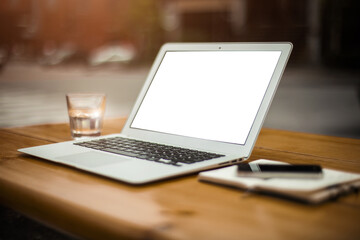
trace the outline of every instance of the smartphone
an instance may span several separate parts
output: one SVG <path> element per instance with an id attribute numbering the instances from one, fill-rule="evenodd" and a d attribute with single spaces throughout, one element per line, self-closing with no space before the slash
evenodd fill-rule
<path id="1" fill-rule="evenodd" d="M 295 164 L 292 165 L 288 164 L 259 164 L 249 162 L 251 163 L 242 163 L 238 164 L 237 174 L 238 176 L 247 177 L 270 178 L 322 178 L 322 169 L 320 165 Z"/>

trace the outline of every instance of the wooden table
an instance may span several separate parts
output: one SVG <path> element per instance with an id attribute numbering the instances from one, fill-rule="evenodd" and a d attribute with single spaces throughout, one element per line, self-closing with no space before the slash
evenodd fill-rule
<path id="1" fill-rule="evenodd" d="M 360 197 L 353 194 L 321 205 L 311 206 L 267 196 L 244 193 L 235 189 L 199 182 L 196 174 L 138 187 L 128 185 L 19 153 L 16 149 L 55 142 L 70 140 L 69 128 L 67 124 L 49 124 L 47 125 L 0 129 L 0 202 L 48 225 L 66 232 L 89 239 L 118 239 L 122 237 L 133 239 L 311 239 L 360 239 Z M 256 144 L 251 159 L 263 158 L 286 161 L 290 163 L 316 163 L 326 167 L 360 173 L 360 140 L 324 136 L 267 129 L 263 129 Z M 105 121 L 104 134 L 119 132 L 126 119 L 114 119 Z"/>

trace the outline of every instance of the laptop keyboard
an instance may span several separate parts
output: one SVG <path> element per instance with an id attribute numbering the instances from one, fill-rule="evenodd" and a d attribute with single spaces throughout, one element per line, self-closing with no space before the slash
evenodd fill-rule
<path id="1" fill-rule="evenodd" d="M 158 162 L 175 166 L 181 166 L 185 164 L 190 164 L 207 160 L 218 158 L 224 156 L 223 155 L 188 149 L 166 145 L 130 139 L 118 137 L 109 138 L 89 141 L 83 142 L 77 142 L 73 144 L 76 145 L 112 153 L 136 158 L 146 160 Z"/>

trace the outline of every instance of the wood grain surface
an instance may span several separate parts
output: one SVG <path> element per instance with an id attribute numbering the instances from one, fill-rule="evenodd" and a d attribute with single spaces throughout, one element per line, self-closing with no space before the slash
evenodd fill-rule
<path id="1" fill-rule="evenodd" d="M 319 239 L 360 239 L 360 198 L 353 194 L 319 205 L 311 206 L 269 196 L 251 194 L 239 190 L 197 181 L 197 173 L 156 183 L 136 187 L 71 168 L 19 153 L 16 149 L 63 141 L 70 140 L 70 132 L 68 124 L 48 124 L 46 125 L 0 129 L 0 202 L 48 225 L 65 232 L 88 239 L 117 239 L 121 238 L 138 239 Z M 285 161 L 291 163 L 318 163 L 325 167 L 360 173 L 360 140 L 268 129 L 262 129 L 251 157 L 252 160 L 262 158 Z M 111 119 L 105 121 L 103 134 L 119 133 L 126 119 Z"/>

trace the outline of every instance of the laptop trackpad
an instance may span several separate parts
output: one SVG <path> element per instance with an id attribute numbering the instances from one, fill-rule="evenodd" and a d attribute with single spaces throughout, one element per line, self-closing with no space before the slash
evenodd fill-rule
<path id="1" fill-rule="evenodd" d="M 126 159 L 122 159 L 118 156 L 114 156 L 102 153 L 96 152 L 84 152 L 86 153 L 81 153 L 68 155 L 60 157 L 55 158 L 60 161 L 60 162 L 74 164 L 80 166 L 82 166 L 92 168 L 103 166 L 111 164 L 121 163 L 122 162 L 127 161 Z"/>

